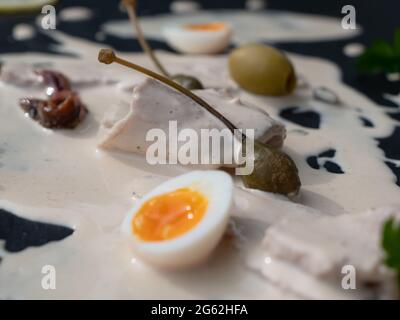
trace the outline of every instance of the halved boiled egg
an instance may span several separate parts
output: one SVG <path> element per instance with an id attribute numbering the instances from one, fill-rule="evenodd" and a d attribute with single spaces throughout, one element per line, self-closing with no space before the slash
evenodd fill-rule
<path id="1" fill-rule="evenodd" d="M 223 235 L 227 225 L 232 204 L 233 184 L 232 177 L 223 171 L 194 171 L 169 180 L 153 189 L 136 203 L 123 222 L 122 231 L 129 241 L 134 252 L 145 261 L 161 267 L 176 268 L 195 265 L 205 260 L 216 246 Z"/>
<path id="2" fill-rule="evenodd" d="M 221 22 L 212 22 L 212 23 L 171 25 L 164 27 L 163 32 L 168 44 L 174 49 L 179 52 L 191 54 L 211 54 L 221 52 L 229 45 L 232 34 L 232 30 L 229 24 Z"/>

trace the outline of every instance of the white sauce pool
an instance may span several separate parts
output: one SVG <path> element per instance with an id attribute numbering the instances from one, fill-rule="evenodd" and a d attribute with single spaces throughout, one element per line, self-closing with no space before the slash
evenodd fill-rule
<path id="1" fill-rule="evenodd" d="M 143 299 L 208 298 L 254 299 L 277 298 L 294 298 L 291 294 L 274 286 L 248 267 L 244 258 L 254 243 L 260 242 L 263 232 L 256 229 L 282 219 L 281 211 L 290 216 L 303 212 L 296 204 L 284 201 L 276 195 L 250 195 L 238 190 L 237 199 L 241 204 L 235 215 L 261 220 L 240 237 L 227 236 L 207 265 L 183 272 L 164 272 L 145 265 L 133 256 L 120 234 L 120 224 L 137 196 L 142 195 L 167 178 L 186 171 L 184 167 L 150 167 L 141 156 L 96 150 L 97 131 L 104 112 L 118 102 L 120 91 L 118 84 L 106 84 L 102 82 L 99 86 L 83 88 L 78 91 L 90 111 L 89 117 L 74 131 L 48 131 L 24 116 L 17 104 L 18 98 L 36 94 L 0 83 L 0 206 L 24 217 L 74 227 L 75 233 L 61 241 L 48 244 L 42 247 L 30 248 L 16 254 L 0 253 L 4 258 L 0 266 L 0 298 L 139 298 Z M 384 154 L 376 145 L 375 137 L 385 137 L 391 133 L 395 124 L 385 114 L 385 110 L 341 82 L 338 67 L 324 60 L 296 55 L 290 55 L 297 70 L 312 87 L 325 86 L 337 92 L 344 105 L 335 107 L 311 99 L 311 88 L 298 89 L 293 96 L 280 99 L 256 96 L 241 91 L 241 98 L 257 105 L 276 118 L 282 107 L 293 105 L 308 106 L 322 114 L 322 127 L 318 130 L 306 129 L 287 122 L 288 135 L 284 149 L 297 163 L 303 185 L 300 202 L 328 214 L 354 213 L 376 206 L 385 205 L 399 199 L 400 189 L 395 185 L 393 173 L 384 164 Z M 99 46 L 55 32 L 50 33 L 64 44 L 61 50 L 78 50 L 81 60 L 42 54 L 7 54 L 0 57 L 6 61 L 52 62 L 52 68 L 75 78 L 91 76 L 131 84 L 143 79 L 139 74 L 116 65 L 100 65 L 96 59 Z M 233 85 L 227 77 L 226 56 L 206 57 L 180 56 L 159 52 L 160 59 L 165 62 L 173 73 L 185 72 L 195 75 L 210 86 Z M 305 161 L 307 156 L 323 151 L 332 146 L 337 150 L 336 157 L 347 174 L 337 175 L 310 168 Z M 57 290 L 45 290 L 41 289 L 42 267 L 48 264 L 55 266 L 57 273 Z M 149 61 L 141 54 L 124 54 L 125 58 L 151 68 Z M 366 128 L 359 125 L 359 109 L 376 124 L 374 128 Z M 270 266 L 275 260 L 268 260 Z M 240 229 L 241 223 L 235 220 Z"/>

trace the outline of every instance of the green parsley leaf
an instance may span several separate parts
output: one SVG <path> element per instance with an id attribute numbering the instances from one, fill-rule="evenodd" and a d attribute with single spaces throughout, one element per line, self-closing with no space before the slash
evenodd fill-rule
<path id="1" fill-rule="evenodd" d="M 357 68 L 359 72 L 369 74 L 387 73 L 391 73 L 400 72 L 400 27 L 395 32 L 393 45 L 387 42 L 382 40 L 378 40 L 372 43 L 372 45 L 364 51 L 364 52 L 357 60 Z"/>
<path id="2" fill-rule="evenodd" d="M 392 217 L 387 220 L 384 224 L 382 232 L 382 246 L 386 254 L 384 262 L 388 267 L 393 269 L 396 271 L 400 289 L 400 222 L 396 222 L 396 220 Z"/>

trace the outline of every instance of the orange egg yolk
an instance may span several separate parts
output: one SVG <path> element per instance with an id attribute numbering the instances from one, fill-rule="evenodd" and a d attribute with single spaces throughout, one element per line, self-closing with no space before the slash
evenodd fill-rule
<path id="1" fill-rule="evenodd" d="M 135 235 L 142 240 L 147 241 L 160 241 L 173 239 L 193 229 L 202 219 L 208 207 L 208 200 L 204 195 L 197 191 L 190 188 L 182 188 L 171 192 L 154 197 L 145 202 L 134 217 L 132 221 L 132 230 Z"/>
<path id="2" fill-rule="evenodd" d="M 215 23 L 197 24 L 189 24 L 185 26 L 185 28 L 190 30 L 197 31 L 217 31 L 222 29 L 225 28 L 225 24 L 220 22 L 213 22 Z"/>

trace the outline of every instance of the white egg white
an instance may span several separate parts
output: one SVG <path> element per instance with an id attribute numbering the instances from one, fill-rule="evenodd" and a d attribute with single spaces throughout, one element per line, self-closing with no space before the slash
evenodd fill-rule
<path id="1" fill-rule="evenodd" d="M 188 29 L 183 25 L 168 25 L 163 28 L 163 33 L 169 46 L 179 52 L 189 54 L 214 54 L 222 51 L 229 46 L 232 35 L 232 29 L 229 24 L 225 24 L 224 28 L 217 30 L 208 31 L 192 30 Z"/>
<path id="2" fill-rule="evenodd" d="M 143 260 L 158 267 L 175 268 L 189 267 L 203 262 L 210 254 L 217 245 L 224 233 L 227 226 L 230 213 L 233 201 L 233 181 L 229 174 L 222 171 L 210 171 L 194 171 L 171 179 L 159 185 L 136 202 L 134 206 L 127 215 L 122 225 L 122 232 L 130 243 L 131 247 L 136 255 Z M 182 235 L 170 240 L 158 241 L 144 241 L 138 238 L 132 231 L 132 220 L 145 202 L 154 197 L 171 192 L 184 187 L 192 188 L 203 195 L 208 199 L 208 207 L 202 219 L 197 225 L 187 232 Z"/>

